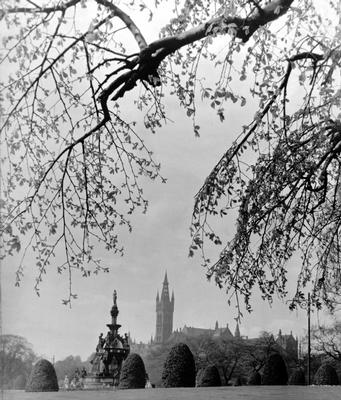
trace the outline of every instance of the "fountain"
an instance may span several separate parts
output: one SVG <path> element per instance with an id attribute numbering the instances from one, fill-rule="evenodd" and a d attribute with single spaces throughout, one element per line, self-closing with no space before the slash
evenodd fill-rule
<path id="1" fill-rule="evenodd" d="M 103 333 L 100 334 L 98 343 L 96 347 L 96 352 L 91 362 L 92 365 L 91 370 L 84 382 L 84 389 L 99 389 L 112 386 L 117 387 L 119 383 L 119 380 L 122 364 L 130 352 L 130 348 L 127 334 L 125 334 L 123 338 L 118 332 L 121 325 L 117 323 L 117 318 L 119 311 L 117 305 L 117 293 L 115 289 L 113 296 L 113 305 L 110 312 L 111 316 L 111 324 L 107 324 L 109 330 L 105 338 L 103 337 Z"/>

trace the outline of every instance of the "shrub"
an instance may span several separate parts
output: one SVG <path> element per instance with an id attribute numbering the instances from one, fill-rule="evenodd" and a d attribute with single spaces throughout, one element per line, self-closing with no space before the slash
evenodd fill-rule
<path id="1" fill-rule="evenodd" d="M 221 386 L 221 381 L 219 373 L 217 367 L 214 365 L 210 365 L 205 368 L 199 372 L 197 386 L 200 387 L 206 387 Z"/>
<path id="2" fill-rule="evenodd" d="M 338 377 L 336 371 L 330 364 L 327 363 L 323 363 L 319 368 L 316 373 L 314 377 L 314 384 L 317 385 L 338 385 Z"/>
<path id="3" fill-rule="evenodd" d="M 162 376 L 162 382 L 164 387 L 195 387 L 195 364 L 193 356 L 190 350 L 187 345 L 183 343 L 179 343 L 172 348 L 165 361 Z"/>
<path id="4" fill-rule="evenodd" d="M 48 361 L 44 359 L 40 359 L 34 366 L 31 373 L 26 389 L 27 392 L 50 392 L 59 390 L 57 378 L 55 370 L 52 364 Z"/>
<path id="5" fill-rule="evenodd" d="M 305 374 L 303 370 L 304 369 L 298 368 L 294 370 L 290 377 L 289 381 L 289 385 L 305 385 Z"/>
<path id="6" fill-rule="evenodd" d="M 281 355 L 276 353 L 270 355 L 265 364 L 263 372 L 262 383 L 264 385 L 286 385 L 288 380 L 287 368 L 283 359 Z"/>
<path id="7" fill-rule="evenodd" d="M 119 389 L 135 389 L 144 388 L 146 383 L 146 373 L 144 363 L 142 359 L 139 355 L 135 353 L 131 353 L 124 362 L 122 368 L 120 376 Z"/>
<path id="8" fill-rule="evenodd" d="M 261 376 L 259 372 L 255 371 L 250 376 L 248 380 L 248 385 L 261 385 Z"/>

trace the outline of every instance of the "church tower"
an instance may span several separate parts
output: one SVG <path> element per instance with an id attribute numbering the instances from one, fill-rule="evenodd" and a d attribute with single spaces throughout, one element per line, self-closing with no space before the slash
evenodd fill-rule
<path id="1" fill-rule="evenodd" d="M 159 293 L 157 291 L 156 304 L 156 326 L 155 343 L 165 343 L 172 333 L 173 329 L 173 323 L 174 301 L 174 292 L 172 292 L 171 300 L 169 293 L 169 287 L 167 275 L 166 271 L 164 279 L 163 286 L 160 298 Z"/>

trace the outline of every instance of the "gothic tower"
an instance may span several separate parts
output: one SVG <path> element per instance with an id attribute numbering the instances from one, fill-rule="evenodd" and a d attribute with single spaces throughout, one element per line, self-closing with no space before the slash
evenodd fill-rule
<path id="1" fill-rule="evenodd" d="M 172 333 L 173 329 L 173 323 L 174 301 L 174 292 L 173 292 L 170 300 L 168 283 L 167 272 L 165 274 L 161 296 L 159 296 L 159 292 L 157 292 L 156 303 L 156 326 L 155 343 L 165 343 Z"/>

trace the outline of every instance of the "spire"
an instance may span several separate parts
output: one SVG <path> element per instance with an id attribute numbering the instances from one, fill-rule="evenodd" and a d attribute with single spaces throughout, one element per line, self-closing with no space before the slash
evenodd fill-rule
<path id="1" fill-rule="evenodd" d="M 166 270 L 164 277 L 162 289 L 161 294 L 157 291 L 156 304 L 156 324 L 155 343 L 165 343 L 171 335 L 173 331 L 173 323 L 174 301 L 174 291 L 170 297 L 168 278 Z"/>
<path id="2" fill-rule="evenodd" d="M 235 336 L 236 338 L 240 338 L 241 337 L 240 332 L 239 325 L 237 321 L 234 337 Z"/>
<path id="3" fill-rule="evenodd" d="M 161 301 L 169 303 L 170 301 L 169 294 L 169 290 L 168 286 L 169 286 L 168 282 L 167 271 L 166 271 L 163 283 L 163 286 L 161 296 Z"/>
<path id="4" fill-rule="evenodd" d="M 164 286 L 167 285 L 168 285 L 168 281 L 167 272 L 166 270 L 163 284 Z"/>

